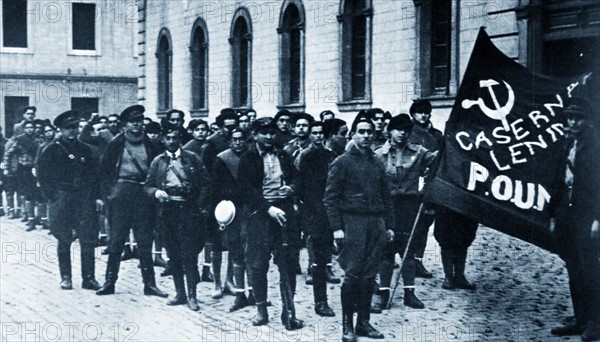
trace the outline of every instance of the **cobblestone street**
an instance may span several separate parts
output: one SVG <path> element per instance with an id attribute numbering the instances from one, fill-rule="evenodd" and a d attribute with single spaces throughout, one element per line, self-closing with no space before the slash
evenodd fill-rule
<path id="1" fill-rule="evenodd" d="M 330 304 L 338 317 L 322 318 L 313 313 L 312 288 L 304 284 L 304 276 L 298 276 L 298 293 L 296 299 L 297 316 L 305 321 L 306 327 L 298 331 L 287 332 L 279 322 L 280 303 L 276 280 L 276 267 L 271 266 L 269 296 L 275 306 L 269 308 L 270 324 L 256 329 L 250 322 L 256 311 L 252 306 L 234 313 L 227 312 L 234 299 L 231 295 L 218 300 L 211 299 L 212 283 L 200 283 L 198 291 L 200 313 L 192 312 L 185 306 L 167 306 L 164 298 L 143 296 L 141 276 L 135 259 L 122 263 L 115 295 L 100 297 L 90 291 L 81 289 L 78 254 L 78 244 L 74 242 L 73 291 L 60 291 L 55 239 L 44 230 L 26 232 L 23 223 L 1 217 L 1 262 L 0 312 L 3 341 L 295 341 L 338 341 L 341 337 L 341 310 L 338 285 L 329 285 Z M 401 284 L 392 308 L 379 315 L 372 315 L 371 322 L 384 333 L 386 341 L 545 341 L 554 340 L 548 330 L 571 312 L 566 273 L 562 261 L 544 251 L 486 228 L 480 228 L 477 239 L 469 252 L 467 275 L 478 287 L 476 292 L 441 290 L 443 277 L 437 244 L 431 235 L 424 264 L 434 273 L 434 279 L 417 279 L 417 293 L 427 307 L 423 310 L 408 309 L 402 305 Z M 158 276 L 162 269 L 156 268 L 158 286 L 174 296 L 172 278 Z M 97 248 L 96 279 L 103 283 L 106 259 Z M 306 273 L 306 254 L 303 250 L 301 263 Z M 336 265 L 335 271 L 340 277 L 343 273 Z"/>

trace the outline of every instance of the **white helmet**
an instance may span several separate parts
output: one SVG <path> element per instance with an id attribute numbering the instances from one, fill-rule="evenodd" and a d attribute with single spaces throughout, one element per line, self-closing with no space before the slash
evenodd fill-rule
<path id="1" fill-rule="evenodd" d="M 226 200 L 222 200 L 224 201 L 219 202 L 215 209 L 215 213 L 214 213 L 216 221 L 222 226 L 226 226 L 230 224 L 234 219 L 236 214 L 236 210 L 235 206 L 232 201 Z"/>

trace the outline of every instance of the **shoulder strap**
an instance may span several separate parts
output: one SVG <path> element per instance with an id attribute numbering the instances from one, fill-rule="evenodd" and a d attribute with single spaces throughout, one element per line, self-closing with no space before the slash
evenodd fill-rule
<path id="1" fill-rule="evenodd" d="M 130 150 L 125 146 L 124 147 L 124 148 L 131 160 L 136 168 L 141 174 L 144 178 L 147 176 L 148 169 L 143 167 L 142 166 L 139 162 L 134 156 Z"/>

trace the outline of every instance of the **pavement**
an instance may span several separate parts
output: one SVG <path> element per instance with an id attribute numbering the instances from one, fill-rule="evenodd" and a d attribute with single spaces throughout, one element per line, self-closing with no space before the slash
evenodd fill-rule
<path id="1" fill-rule="evenodd" d="M 226 296 L 218 300 L 210 298 L 213 283 L 200 283 L 198 289 L 199 312 L 192 312 L 185 306 L 166 306 L 167 299 L 145 296 L 137 260 L 122 262 L 115 295 L 101 297 L 81 288 L 79 249 L 77 242 L 73 243 L 73 291 L 64 291 L 59 288 L 60 279 L 56 255 L 56 240 L 44 230 L 25 232 L 25 223 L 0 217 L 1 262 L 0 267 L 0 307 L 1 341 L 339 341 L 341 337 L 340 285 L 328 285 L 330 305 L 337 314 L 332 318 L 320 317 L 314 313 L 311 287 L 304 284 L 304 275 L 298 277 L 298 287 L 295 301 L 298 318 L 305 320 L 304 329 L 287 332 L 279 321 L 281 307 L 278 290 L 276 267 L 272 265 L 269 272 L 269 299 L 275 304 L 268 309 L 271 320 L 267 326 L 254 327 L 250 322 L 255 313 L 255 307 L 248 307 L 234 313 L 227 312 L 235 297 Z M 438 245 L 430 234 L 424 265 L 434 273 L 434 279 L 417 279 L 416 293 L 426 306 L 423 310 L 409 309 L 402 304 L 402 284 L 397 290 L 392 309 L 371 317 L 371 323 L 385 334 L 385 341 L 547 341 L 570 340 L 566 338 L 558 339 L 549 334 L 549 330 L 572 312 L 564 263 L 559 258 L 538 248 L 485 227 L 480 227 L 477 238 L 469 252 L 466 277 L 477 285 L 477 291 L 450 291 L 441 289 L 443 278 Z M 107 257 L 96 248 L 96 280 L 103 283 Z M 158 287 L 168 292 L 172 298 L 175 292 L 171 277 L 160 278 L 161 268 L 156 268 Z M 306 250 L 301 253 L 301 264 L 306 272 Z M 338 276 L 344 275 L 336 264 L 333 269 Z"/>

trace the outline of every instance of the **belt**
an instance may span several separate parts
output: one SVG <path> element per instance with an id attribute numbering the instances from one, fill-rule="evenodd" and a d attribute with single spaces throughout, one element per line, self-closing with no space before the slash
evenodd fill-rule
<path id="1" fill-rule="evenodd" d="M 145 181 L 131 180 L 133 179 L 118 178 L 117 181 L 117 183 L 128 183 L 140 185 L 145 185 Z"/>

